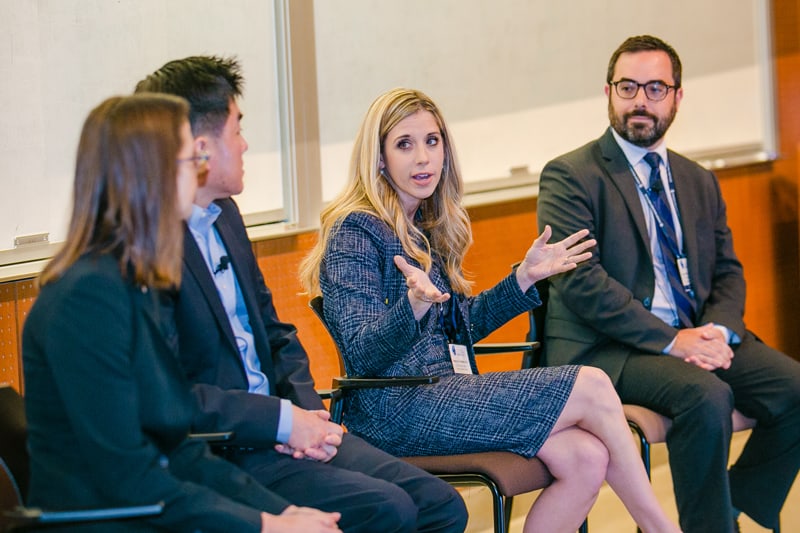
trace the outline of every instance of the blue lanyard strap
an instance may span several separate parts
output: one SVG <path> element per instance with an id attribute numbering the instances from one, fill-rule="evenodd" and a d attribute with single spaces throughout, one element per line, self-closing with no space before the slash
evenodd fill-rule
<path id="1" fill-rule="evenodd" d="M 451 294 L 451 298 L 446 304 L 439 304 L 439 312 L 437 313 L 439 322 L 439 326 L 441 330 L 447 338 L 449 343 L 456 343 L 458 334 L 458 326 L 456 310 L 457 304 L 455 296 Z M 443 312 L 446 305 L 448 313 Z"/>
<path id="2" fill-rule="evenodd" d="M 668 222 L 662 219 L 661 214 L 654 204 L 650 194 L 652 190 L 645 187 L 640 180 L 638 175 L 632 165 L 628 162 L 636 184 L 655 218 L 658 228 L 664 238 L 658 240 L 668 247 L 669 251 L 674 255 L 676 263 L 675 266 L 680 283 L 683 287 L 684 291 L 692 298 L 694 293 L 689 272 L 687 256 L 682 251 L 682 242 L 679 243 L 677 237 L 677 228 L 672 228 L 672 221 L 669 221 L 670 227 L 668 230 L 667 225 Z M 669 166 L 665 165 L 667 172 L 668 182 L 670 194 L 672 198 L 678 224 L 681 224 L 680 212 L 678 208 L 677 200 L 673 178 Z M 670 231 L 674 229 L 675 236 L 674 240 L 670 235 Z"/>
<path id="3" fill-rule="evenodd" d="M 629 167 L 633 175 L 637 187 L 646 201 L 655 218 L 658 228 L 667 239 L 664 239 L 677 259 L 681 259 L 686 257 L 682 251 L 682 243 L 675 242 L 670 238 L 664 221 L 653 203 L 648 190 L 641 181 L 633 166 L 628 162 Z M 670 195 L 673 201 L 673 205 L 678 223 L 682 228 L 682 221 L 678 207 L 673 178 L 669 166 L 665 165 L 667 170 L 668 184 Z M 677 227 L 676 229 L 676 240 L 677 242 Z"/>

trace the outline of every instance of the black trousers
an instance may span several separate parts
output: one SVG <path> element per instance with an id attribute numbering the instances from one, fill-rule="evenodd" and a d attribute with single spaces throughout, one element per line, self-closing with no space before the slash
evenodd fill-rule
<path id="1" fill-rule="evenodd" d="M 345 532 L 382 533 L 398 532 L 463 532 L 467 522 L 467 511 L 463 500 L 456 490 L 443 481 L 368 444 L 360 438 L 346 433 L 336 456 L 328 463 L 294 459 L 271 450 L 256 450 L 228 453 L 227 457 L 266 487 L 295 505 L 312 507 L 327 511 L 337 511 L 343 514 L 338 526 Z"/>
<path id="2" fill-rule="evenodd" d="M 762 343 L 748 332 L 741 344 L 733 347 L 734 355 L 730 369 L 708 372 L 669 355 L 633 355 L 628 358 L 617 386 L 622 401 L 647 407 L 673 419 L 673 424 L 666 440 L 681 528 L 687 533 L 733 532 L 732 505 L 766 528 L 777 527 L 780 511 L 800 467 L 800 363 Z M 758 421 L 736 463 L 728 470 L 729 451 L 732 432 L 731 413 L 733 408 Z"/>

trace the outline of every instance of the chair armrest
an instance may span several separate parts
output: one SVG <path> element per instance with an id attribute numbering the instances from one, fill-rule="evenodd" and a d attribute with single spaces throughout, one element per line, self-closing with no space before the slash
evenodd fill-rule
<path id="1" fill-rule="evenodd" d="M 486 355 L 518 352 L 533 351 L 538 349 L 541 344 L 537 341 L 529 342 L 506 343 L 484 343 L 476 344 L 472 347 L 476 355 Z"/>
<path id="2" fill-rule="evenodd" d="M 234 433 L 233 431 L 229 431 L 225 432 L 220 432 L 198 433 L 190 433 L 187 437 L 188 440 L 199 440 L 204 441 L 210 443 L 218 443 L 227 442 L 233 439 Z"/>
<path id="3" fill-rule="evenodd" d="M 4 516 L 19 525 L 74 523 L 75 522 L 93 522 L 103 520 L 109 520 L 155 516 L 161 514 L 164 508 L 164 502 L 148 505 L 98 509 L 66 511 L 46 511 L 36 508 L 17 507 L 16 509 L 2 512 Z"/>
<path id="4" fill-rule="evenodd" d="M 335 389 L 317 389 L 316 391 L 322 400 L 330 399 L 333 397 Z"/>
<path id="5" fill-rule="evenodd" d="M 393 387 L 402 386 L 416 386 L 433 384 L 439 381 L 439 376 L 400 376 L 396 377 L 378 377 L 374 378 L 346 377 L 334 377 L 332 381 L 333 389 L 330 396 L 331 400 L 330 409 L 331 417 L 331 421 L 338 424 L 342 423 L 344 402 L 344 395 L 347 391 L 360 389 Z"/>
<path id="6" fill-rule="evenodd" d="M 352 378 L 348 377 L 333 377 L 333 388 L 341 390 L 350 390 L 372 388 L 381 388 L 403 386 L 412 386 L 427 385 L 439 382 L 439 376 L 398 376 L 396 377 L 387 377 L 365 378 L 356 377 Z"/>

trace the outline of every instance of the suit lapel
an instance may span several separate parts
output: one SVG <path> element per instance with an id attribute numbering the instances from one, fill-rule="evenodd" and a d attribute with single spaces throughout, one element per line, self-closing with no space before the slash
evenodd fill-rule
<path id="1" fill-rule="evenodd" d="M 184 235 L 184 262 L 189 273 L 200 287 L 201 291 L 219 326 L 224 333 L 235 353 L 239 354 L 237 345 L 224 308 L 218 293 L 217 289 L 207 265 L 190 230 L 186 228 Z"/>
<path id="2" fill-rule="evenodd" d="M 649 237 L 640 198 L 631 166 L 612 134 L 610 127 L 598 141 L 603 160 L 601 164 L 609 177 L 619 191 L 629 212 L 634 221 L 638 236 L 649 251 Z"/>

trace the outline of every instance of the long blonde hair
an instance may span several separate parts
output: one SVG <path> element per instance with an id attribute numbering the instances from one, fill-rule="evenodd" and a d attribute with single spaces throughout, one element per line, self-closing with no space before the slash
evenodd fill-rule
<path id="1" fill-rule="evenodd" d="M 40 275 L 40 283 L 44 285 L 59 278 L 73 263 L 86 253 L 111 254 L 117 258 L 122 275 L 137 284 L 155 288 L 168 288 L 179 284 L 182 264 L 183 230 L 177 206 L 177 156 L 182 145 L 181 128 L 188 120 L 189 104 L 181 98 L 160 94 L 143 93 L 138 95 L 108 98 L 91 111 L 84 124 L 78 148 L 73 194 L 73 208 L 65 243 Z"/>
<path id="2" fill-rule="evenodd" d="M 390 226 L 398 236 L 406 254 L 417 261 L 426 272 L 430 271 L 434 256 L 440 260 L 454 291 L 466 295 L 471 294 L 471 282 L 467 281 L 462 272 L 463 259 L 473 239 L 468 215 L 462 205 L 463 185 L 450 133 L 439 109 L 427 95 L 417 90 L 397 88 L 380 95 L 372 104 L 366 114 L 356 138 L 350 162 L 349 177 L 345 190 L 322 211 L 319 240 L 314 248 L 300 265 L 300 281 L 310 296 L 321 294 L 319 282 L 320 266 L 336 223 L 354 211 L 373 214 Z M 415 220 L 410 220 L 389 180 L 380 173 L 380 163 L 387 135 L 399 122 L 419 111 L 428 111 L 433 115 L 440 129 L 444 151 L 444 159 L 440 182 L 431 197 L 423 201 Z"/>

